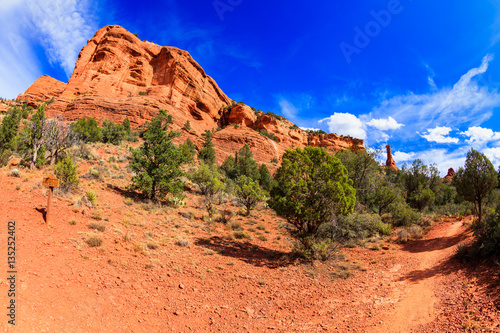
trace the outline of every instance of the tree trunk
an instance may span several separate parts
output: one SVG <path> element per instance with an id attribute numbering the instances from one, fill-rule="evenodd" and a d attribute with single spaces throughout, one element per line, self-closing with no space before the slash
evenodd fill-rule
<path id="1" fill-rule="evenodd" d="M 478 211 L 479 225 L 481 224 L 482 214 L 481 199 L 479 199 L 478 202 Z"/>
<path id="2" fill-rule="evenodd" d="M 38 150 L 35 149 L 33 153 L 33 157 L 30 165 L 30 169 L 34 169 L 35 167 L 35 162 L 36 164 Z"/>
<path id="3" fill-rule="evenodd" d="M 51 166 L 54 166 L 55 165 L 56 157 L 56 151 L 52 151 L 51 154 Z"/>

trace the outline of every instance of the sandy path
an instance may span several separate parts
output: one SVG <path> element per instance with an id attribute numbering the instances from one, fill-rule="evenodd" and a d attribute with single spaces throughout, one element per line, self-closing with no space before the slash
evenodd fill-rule
<path id="1" fill-rule="evenodd" d="M 454 253 L 458 244 L 463 240 L 464 228 L 462 222 L 453 222 L 437 226 L 422 240 L 409 245 L 407 249 L 415 261 L 418 262 L 418 270 L 411 272 L 407 275 L 396 279 L 407 285 L 407 292 L 397 304 L 394 310 L 387 314 L 384 324 L 379 328 L 378 332 L 407 332 L 413 328 L 432 322 L 436 318 L 435 305 L 439 301 L 435 295 L 434 289 L 440 283 L 442 283 L 442 266 Z"/>

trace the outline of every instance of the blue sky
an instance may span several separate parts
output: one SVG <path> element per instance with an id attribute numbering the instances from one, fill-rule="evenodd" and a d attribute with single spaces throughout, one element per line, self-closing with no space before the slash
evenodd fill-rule
<path id="1" fill-rule="evenodd" d="M 56 0 L 49 2 L 30 0 L 1 0 L 0 5 L 0 22 L 3 32 L 0 36 L 0 96 L 12 98 L 23 92 L 41 75 L 47 74 L 63 81 L 68 81 L 80 50 L 100 27 L 110 24 L 118 24 L 150 41 L 187 50 L 230 97 L 265 111 L 269 110 L 283 115 L 303 128 L 314 128 L 365 139 L 367 146 L 374 147 L 391 143 L 397 165 L 419 158 L 428 164 L 436 163 L 443 174 L 450 167 L 457 168 L 462 165 L 467 151 L 472 147 L 485 153 L 498 169 L 500 162 L 500 3 L 492 0 L 462 1 L 409 0 L 337 1 L 317 1 L 312 5 L 302 1 L 201 0 L 134 1 Z"/>

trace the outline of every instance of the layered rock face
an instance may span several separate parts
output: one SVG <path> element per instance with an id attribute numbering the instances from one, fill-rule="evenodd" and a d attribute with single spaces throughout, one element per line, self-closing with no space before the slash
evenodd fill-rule
<path id="1" fill-rule="evenodd" d="M 32 84 L 24 94 L 19 96 L 18 99 L 22 99 L 24 101 L 29 105 L 33 107 L 37 107 L 41 102 L 47 102 L 60 96 L 66 87 L 66 83 L 64 83 L 47 75 L 43 75 Z"/>
<path id="2" fill-rule="evenodd" d="M 197 146 L 201 146 L 201 135 L 205 130 L 222 129 L 214 134 L 214 142 L 220 146 L 217 156 L 219 163 L 247 142 L 260 162 L 267 162 L 274 158 L 279 158 L 286 149 L 309 145 L 325 147 L 334 151 L 341 149 L 364 149 L 362 140 L 341 137 L 334 134 L 322 135 L 309 134 L 285 119 L 254 111 L 246 105 L 235 104 L 218 86 L 215 82 L 187 52 L 173 47 L 162 47 L 156 44 L 141 40 L 131 33 L 119 26 L 108 26 L 99 30 L 80 53 L 73 73 L 67 84 L 46 76 L 41 77 L 22 95 L 17 98 L 26 101 L 34 106 L 44 101 L 54 100 L 46 109 L 47 116 L 62 115 L 64 119 L 73 121 L 86 116 L 95 118 L 100 121 L 107 120 L 122 122 L 127 116 L 135 128 L 143 126 L 145 122 L 156 116 L 160 109 L 165 109 L 173 118 L 173 130 L 181 130 L 186 122 L 190 121 L 190 131 L 183 130 L 182 142 L 188 136 Z"/>

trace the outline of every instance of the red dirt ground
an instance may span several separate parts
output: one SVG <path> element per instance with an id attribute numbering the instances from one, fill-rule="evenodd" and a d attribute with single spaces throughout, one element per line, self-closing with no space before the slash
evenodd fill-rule
<path id="1" fill-rule="evenodd" d="M 240 223 L 249 238 L 239 239 L 221 223 L 206 223 L 202 219 L 203 210 L 196 208 L 197 194 L 188 193 L 186 206 L 179 208 L 158 207 L 127 199 L 122 190 L 112 189 L 108 185 L 123 187 L 125 180 L 110 175 L 101 180 L 82 180 L 81 187 L 85 190 L 92 188 L 97 194 L 98 209 L 76 207 L 82 193 L 54 198 L 52 219 L 49 225 L 44 222 L 43 211 L 47 201 L 46 190 L 39 184 L 44 171 L 31 172 L 22 168 L 20 178 L 9 176 L 10 170 L 4 167 L 0 172 L 0 254 L 0 299 L 2 311 L 0 326 L 2 332 L 301 332 L 500 332 L 499 268 L 483 266 L 469 267 L 452 258 L 458 244 L 469 241 L 471 236 L 461 222 L 451 219 L 441 221 L 422 239 L 403 245 L 379 238 L 365 248 L 344 249 L 335 261 L 306 263 L 291 259 L 289 237 L 283 227 L 284 221 L 262 207 L 249 217 L 235 216 L 232 221 Z M 7 221 L 16 221 L 17 283 L 17 311 L 15 328 L 7 324 Z M 85 241 L 90 233 L 100 234 L 104 241 L 100 247 L 88 247 Z M 90 222 L 106 222 L 106 229 L 102 233 L 88 228 Z M 111 170 L 123 173 L 123 168 L 104 163 Z M 177 245 L 179 240 L 187 240 L 188 246 Z M 227 206 L 235 212 L 239 209 L 228 202 Z M 99 211 L 103 221 L 93 219 Z"/>

